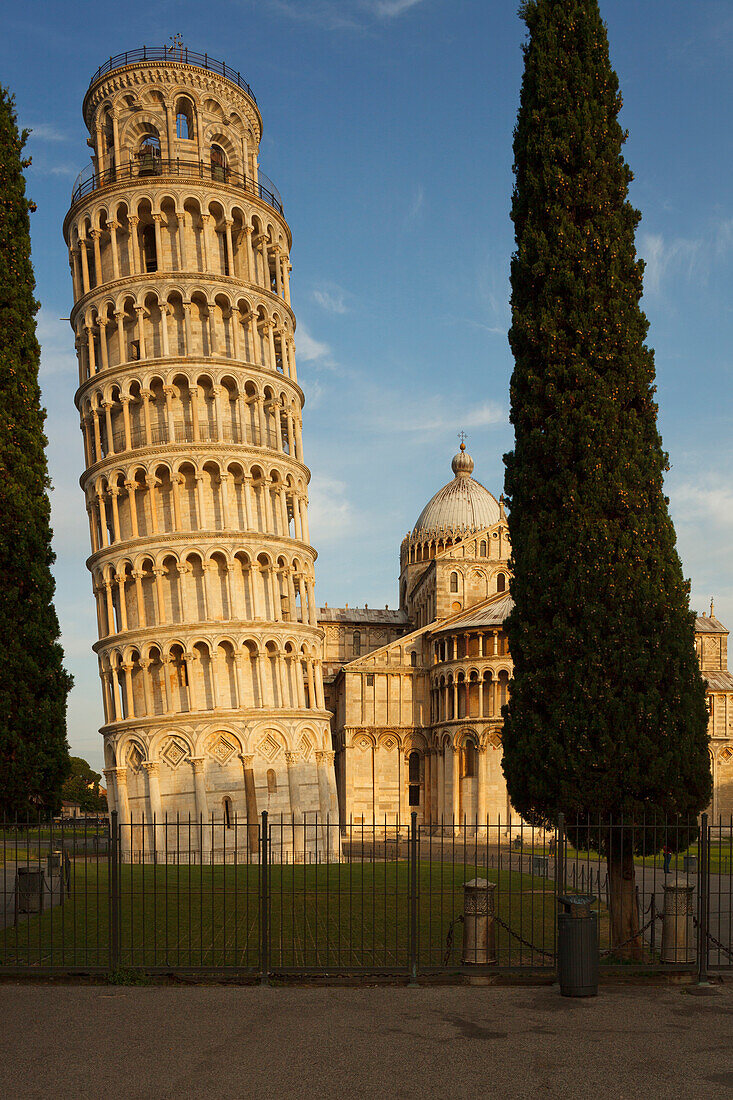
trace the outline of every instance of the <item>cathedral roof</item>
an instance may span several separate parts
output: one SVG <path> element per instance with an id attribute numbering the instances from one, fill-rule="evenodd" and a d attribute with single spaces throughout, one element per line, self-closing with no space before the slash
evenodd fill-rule
<path id="1" fill-rule="evenodd" d="M 702 675 L 708 686 L 711 691 L 723 691 L 728 692 L 733 691 L 733 676 L 728 670 L 714 671 L 703 670 Z"/>
<path id="2" fill-rule="evenodd" d="M 404 610 L 386 608 L 382 609 L 376 608 L 335 608 L 323 607 L 318 609 L 318 622 L 368 623 L 386 625 L 408 625 L 409 621 Z"/>
<path id="3" fill-rule="evenodd" d="M 433 630 L 437 633 L 442 631 L 451 632 L 490 626 L 499 627 L 508 616 L 514 605 L 510 593 L 498 597 L 494 596 L 472 608 L 467 609 L 463 614 L 457 613 L 446 621 L 435 626 Z"/>
<path id="4" fill-rule="evenodd" d="M 436 493 L 421 512 L 412 533 L 413 537 L 436 533 L 444 529 L 479 530 L 492 526 L 500 520 L 500 506 L 495 497 L 482 485 L 471 477 L 474 466 L 473 458 L 465 451 L 465 444 L 461 443 L 461 450 L 452 460 L 454 479 Z"/>
<path id="5" fill-rule="evenodd" d="M 703 615 L 701 616 L 696 616 L 695 629 L 695 633 L 718 633 L 727 634 L 728 630 L 718 619 L 711 615 Z"/>

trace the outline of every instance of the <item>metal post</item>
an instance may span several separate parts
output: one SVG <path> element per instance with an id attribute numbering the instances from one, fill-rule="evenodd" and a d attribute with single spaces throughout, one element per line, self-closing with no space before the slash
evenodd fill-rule
<path id="1" fill-rule="evenodd" d="M 564 892 L 565 888 L 565 821 L 564 814 L 560 813 L 558 816 L 556 836 L 556 851 L 555 868 L 556 890 L 557 894 Z"/>
<path id="2" fill-rule="evenodd" d="M 417 843 L 418 839 L 417 828 L 417 813 L 412 811 L 411 818 L 409 850 L 410 870 L 410 985 L 417 985 L 417 972 Z"/>
<path id="3" fill-rule="evenodd" d="M 268 818 L 267 811 L 263 811 L 261 815 L 260 858 L 260 979 L 262 985 L 269 985 L 269 871 Z"/>
<path id="4" fill-rule="evenodd" d="M 709 915 L 709 838 L 708 815 L 704 812 L 701 816 L 699 838 L 698 881 L 698 983 L 708 983 L 708 937 Z"/>
<path id="5" fill-rule="evenodd" d="M 109 943 L 109 953 L 110 971 L 115 972 L 119 966 L 119 872 L 118 811 L 113 811 L 110 816 L 109 871 L 109 881 L 110 889 L 109 902 L 110 906 L 109 917 L 110 938 Z"/>

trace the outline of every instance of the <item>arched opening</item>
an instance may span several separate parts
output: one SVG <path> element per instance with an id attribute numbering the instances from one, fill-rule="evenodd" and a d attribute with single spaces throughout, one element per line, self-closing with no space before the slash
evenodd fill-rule
<path id="1" fill-rule="evenodd" d="M 354 631 L 352 638 L 353 648 L 353 652 L 354 656 L 361 656 L 361 635 L 359 631 Z"/>
<path id="2" fill-rule="evenodd" d="M 458 576 L 457 572 L 452 572 L 450 575 L 450 593 L 458 593 Z"/>
<path id="3" fill-rule="evenodd" d="M 499 573 L 497 576 L 496 588 L 497 592 L 504 592 L 506 588 L 506 577 L 504 573 Z"/>
<path id="4" fill-rule="evenodd" d="M 142 229 L 141 238 L 141 243 L 143 255 L 144 268 L 146 273 L 155 272 L 158 270 L 158 264 L 155 233 L 154 225 L 148 224 Z"/>
<path id="5" fill-rule="evenodd" d="M 137 155 L 139 176 L 158 175 L 161 171 L 161 148 L 160 139 L 157 132 L 151 132 L 144 135 L 140 144 Z"/>
<path id="6" fill-rule="evenodd" d="M 176 134 L 178 139 L 185 140 L 193 140 L 194 136 L 193 111 L 191 101 L 182 97 L 176 104 Z"/>
<path id="7" fill-rule="evenodd" d="M 218 144 L 212 144 L 210 152 L 210 161 L 211 165 L 212 179 L 222 182 L 226 181 L 227 173 L 227 159 L 224 150 Z"/>
<path id="8" fill-rule="evenodd" d="M 267 769 L 267 784 L 268 794 L 272 795 L 277 793 L 277 780 L 275 771 L 272 769 Z"/>
<path id="9" fill-rule="evenodd" d="M 476 776 L 477 772 L 477 749 L 475 744 L 472 740 L 467 740 L 462 747 L 461 758 L 461 772 L 462 778 L 472 778 Z"/>
<path id="10" fill-rule="evenodd" d="M 461 818 L 465 823 L 476 819 L 478 808 L 478 748 L 473 735 L 467 737 L 461 748 L 460 755 L 460 797 L 461 803 L 460 810 Z"/>

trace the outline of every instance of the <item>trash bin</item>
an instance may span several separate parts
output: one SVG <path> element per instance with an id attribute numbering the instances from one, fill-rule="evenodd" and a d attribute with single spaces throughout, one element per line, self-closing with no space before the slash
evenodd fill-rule
<path id="1" fill-rule="evenodd" d="M 685 855 L 683 858 L 683 873 L 697 873 L 698 867 L 698 860 L 697 856 L 691 856 Z"/>
<path id="2" fill-rule="evenodd" d="M 44 907 L 45 877 L 43 868 L 18 867 L 16 873 L 16 911 L 22 913 L 42 912 Z"/>
<path id="3" fill-rule="evenodd" d="M 549 873 L 549 861 L 547 856 L 540 856 L 534 855 L 532 861 L 532 871 L 533 875 L 547 878 Z"/>
<path id="4" fill-rule="evenodd" d="M 596 996 L 598 991 L 599 954 L 597 914 L 589 909 L 595 899 L 593 895 L 562 895 L 557 898 L 560 909 L 558 913 L 558 978 L 562 995 L 573 997 Z"/>

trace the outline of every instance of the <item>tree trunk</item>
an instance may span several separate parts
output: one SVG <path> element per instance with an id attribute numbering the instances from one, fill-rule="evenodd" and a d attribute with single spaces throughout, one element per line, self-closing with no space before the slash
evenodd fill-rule
<path id="1" fill-rule="evenodd" d="M 611 946 L 615 954 L 630 961 L 639 962 L 643 961 L 643 942 L 639 932 L 639 923 L 635 884 L 635 869 L 632 850 L 630 844 L 624 845 L 613 845 L 607 857 L 609 884 L 609 898 Z"/>

